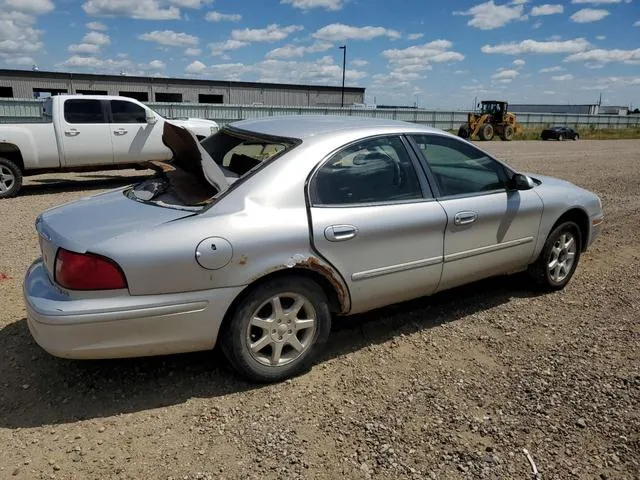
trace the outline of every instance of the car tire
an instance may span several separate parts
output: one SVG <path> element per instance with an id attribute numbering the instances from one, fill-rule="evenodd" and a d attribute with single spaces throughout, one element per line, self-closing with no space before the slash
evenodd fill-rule
<path id="1" fill-rule="evenodd" d="M 574 141 L 577 141 L 579 138 L 579 134 L 576 133 L 573 138 Z"/>
<path id="2" fill-rule="evenodd" d="M 564 139 L 563 135 L 559 134 L 561 135 L 558 135 L 557 140 L 559 141 L 563 141 Z"/>
<path id="3" fill-rule="evenodd" d="M 225 356 L 237 372 L 248 380 L 263 383 L 279 382 L 308 370 L 326 342 L 331 329 L 331 315 L 326 294 L 318 284 L 307 278 L 293 276 L 274 279 L 261 284 L 250 290 L 232 314 L 228 327 L 220 334 L 224 337 L 219 339 Z"/>
<path id="4" fill-rule="evenodd" d="M 581 233 L 578 225 L 570 220 L 555 227 L 548 237 L 538 258 L 529 268 L 529 273 L 540 288 L 549 291 L 561 290 L 568 284 L 576 270 L 581 255 L 582 243 Z"/>
<path id="5" fill-rule="evenodd" d="M 15 197 L 21 189 L 23 178 L 21 169 L 12 161 L 8 159 L 0 157 L 0 199 Z"/>

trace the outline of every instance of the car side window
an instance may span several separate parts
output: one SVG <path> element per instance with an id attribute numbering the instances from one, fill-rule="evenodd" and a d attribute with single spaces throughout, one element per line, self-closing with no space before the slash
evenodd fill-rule
<path id="1" fill-rule="evenodd" d="M 100 100 L 76 99 L 65 100 L 64 107 L 64 117 L 66 122 L 70 124 L 97 124 L 106 123 L 105 118 Z"/>
<path id="2" fill-rule="evenodd" d="M 488 192 L 489 191 L 505 189 L 507 182 L 507 173 L 504 166 L 471 145 L 453 138 L 437 135 L 416 135 L 412 136 L 425 158 L 438 184 L 442 196 L 448 196 Z"/>
<path id="3" fill-rule="evenodd" d="M 112 100 L 110 103 L 113 123 L 146 123 L 146 111 L 143 107 L 131 102 L 119 100 Z"/>
<path id="4" fill-rule="evenodd" d="M 312 184 L 312 202 L 317 205 L 377 204 L 420 199 L 424 198 L 420 182 L 412 161 L 400 137 L 380 137 L 359 142 L 346 148 L 333 156 L 317 173 Z"/>

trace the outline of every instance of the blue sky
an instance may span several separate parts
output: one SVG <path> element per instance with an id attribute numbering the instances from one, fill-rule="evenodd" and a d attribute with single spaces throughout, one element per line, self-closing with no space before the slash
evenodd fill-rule
<path id="1" fill-rule="evenodd" d="M 367 87 L 367 103 L 417 104 L 429 108 L 470 108 L 474 98 L 499 98 L 520 103 L 594 103 L 602 92 L 604 103 L 640 106 L 640 0 L 514 0 L 506 1 L 350 0 L 0 0 L 0 68 L 30 68 L 35 63 L 42 70 L 165 76 L 336 85 L 341 83 L 342 53 L 338 46 L 347 44 L 347 85 Z"/>

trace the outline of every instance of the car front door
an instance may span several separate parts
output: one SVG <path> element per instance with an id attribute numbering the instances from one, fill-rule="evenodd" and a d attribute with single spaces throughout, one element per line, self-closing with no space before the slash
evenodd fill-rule
<path id="1" fill-rule="evenodd" d="M 353 313 L 433 293 L 438 286 L 442 272 L 443 252 L 443 237 L 446 221 L 445 211 L 434 198 L 428 186 L 424 172 L 417 168 L 417 158 L 407 147 L 406 141 L 399 136 L 385 136 L 367 139 L 348 146 L 325 161 L 314 175 L 308 189 L 312 230 L 312 238 L 315 249 L 342 274 L 349 287 Z"/>
<path id="2" fill-rule="evenodd" d="M 139 104 L 125 100 L 110 100 L 110 132 L 114 153 L 115 163 L 138 163 L 153 160 L 165 160 L 171 158 L 171 152 L 162 142 L 163 124 L 161 120 L 153 124 L 147 123 L 147 110 Z"/>
<path id="3" fill-rule="evenodd" d="M 415 149 L 422 154 L 427 166 L 427 172 L 435 186 L 439 203 L 447 213 L 447 224 L 444 241 L 444 265 L 439 291 L 494 275 L 510 273 L 524 269 L 531 262 L 544 205 L 535 190 L 508 190 L 507 185 L 511 172 L 502 164 L 468 143 L 451 137 L 435 135 L 416 135 L 411 137 Z"/>
<path id="4" fill-rule="evenodd" d="M 60 123 L 62 130 L 59 134 L 63 151 L 62 164 L 68 167 L 98 165 L 105 165 L 113 163 L 113 153 L 108 124 L 105 105 L 102 101 L 94 99 L 66 99 L 63 104 L 63 111 Z"/>

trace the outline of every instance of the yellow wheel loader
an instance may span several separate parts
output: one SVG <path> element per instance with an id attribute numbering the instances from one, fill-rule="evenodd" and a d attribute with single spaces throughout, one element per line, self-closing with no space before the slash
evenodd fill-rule
<path id="1" fill-rule="evenodd" d="M 467 123 L 461 125 L 458 131 L 458 136 L 467 139 L 472 139 L 477 136 L 480 140 L 489 141 L 497 134 L 503 141 L 509 141 L 513 139 L 514 135 L 522 130 L 521 124 L 517 123 L 515 114 L 508 112 L 508 102 L 491 100 L 480 102 L 478 111 L 468 113 L 468 118 Z"/>

